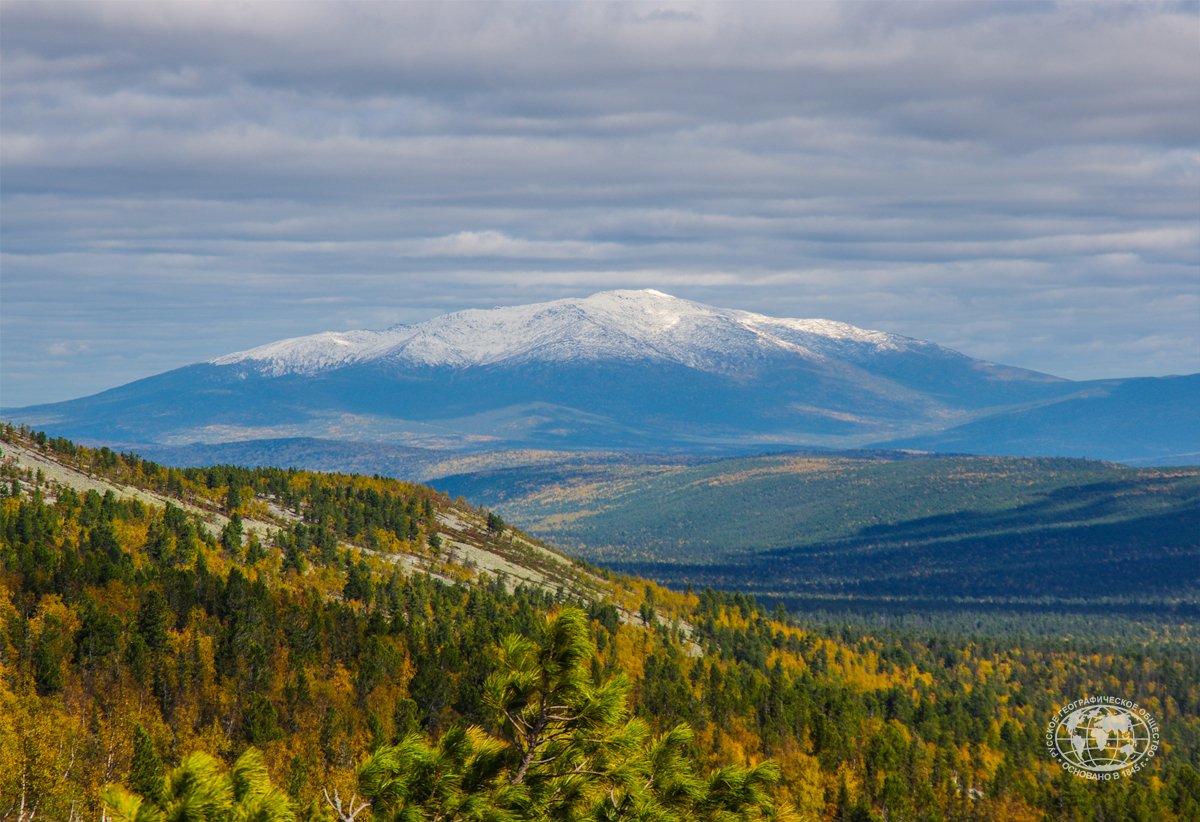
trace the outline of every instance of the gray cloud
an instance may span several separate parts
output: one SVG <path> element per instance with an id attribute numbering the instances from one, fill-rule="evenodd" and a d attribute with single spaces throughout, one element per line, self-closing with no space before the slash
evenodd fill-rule
<path id="1" fill-rule="evenodd" d="M 612 287 L 657 287 L 691 298 L 767 312 L 828 317 L 937 340 L 971 354 L 1078 378 L 1200 371 L 1200 21 L 1195 4 L 857 3 L 852 4 L 96 3 L 0 3 L 3 346 L 0 377 L 4 405 L 63 399 L 286 335 L 424 319 L 442 311 L 550 298 Z"/>

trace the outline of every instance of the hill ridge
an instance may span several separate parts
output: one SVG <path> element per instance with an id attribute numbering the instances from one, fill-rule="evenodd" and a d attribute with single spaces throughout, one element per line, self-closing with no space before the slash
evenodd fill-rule
<path id="1" fill-rule="evenodd" d="M 503 539 L 487 534 L 487 512 L 443 498 L 434 508 L 430 533 L 440 545 L 439 556 L 398 543 L 388 552 L 348 539 L 339 539 L 337 548 L 379 557 L 411 571 L 418 571 L 451 583 L 475 580 L 481 572 L 502 578 L 507 587 L 524 584 L 551 591 L 565 589 L 588 600 L 595 600 L 612 587 L 611 581 L 601 579 L 573 559 L 508 526 Z M 88 472 L 52 447 L 39 449 L 34 441 L 9 434 L 0 434 L 0 465 L 11 471 L 33 472 L 50 487 L 69 487 L 81 493 L 91 490 L 158 506 L 174 505 L 205 524 L 214 533 L 220 533 L 230 525 L 229 512 L 221 510 L 214 500 L 182 499 L 141 484 L 120 482 L 110 476 Z M 301 519 L 300 513 L 285 507 L 273 499 L 258 499 L 253 513 L 238 517 L 243 531 L 267 542 Z M 59 440 L 63 448 L 74 446 Z"/>

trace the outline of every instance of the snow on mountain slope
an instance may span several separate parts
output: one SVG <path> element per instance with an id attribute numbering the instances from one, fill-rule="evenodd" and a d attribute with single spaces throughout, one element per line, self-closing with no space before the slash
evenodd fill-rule
<path id="1" fill-rule="evenodd" d="M 1118 443 L 1125 460 L 1194 453 L 1194 385 L 1176 378 L 1118 390 L 1127 380 L 1082 384 L 1019 368 L 985 362 L 928 342 L 825 320 L 789 319 L 703 305 L 654 291 L 606 291 L 586 298 L 449 314 L 418 324 L 379 331 L 329 332 L 282 341 L 149 377 L 78 400 L 9 411 L 14 419 L 92 442 L 184 444 L 298 438 L 466 450 L 507 448 L 680 450 L 753 449 L 795 446 L 853 448 L 883 443 L 920 442 L 908 447 L 1002 453 L 1108 455 Z"/>
<path id="2" fill-rule="evenodd" d="M 654 290 L 618 290 L 530 305 L 455 312 L 412 326 L 399 325 L 384 331 L 329 332 L 284 340 L 211 360 L 214 365 L 250 364 L 261 373 L 276 376 L 291 373 L 310 374 L 355 363 L 388 359 L 412 365 L 466 367 L 499 363 L 608 359 L 623 360 L 654 359 L 673 362 L 706 371 L 722 372 L 771 354 L 788 353 L 811 359 L 869 351 L 896 351 L 937 345 L 829 320 L 775 318 L 744 311 L 718 308 L 682 299 Z"/>
<path id="3" fill-rule="evenodd" d="M 216 358 L 210 362 L 216 365 L 231 365 L 242 362 L 252 362 L 260 365 L 262 371 L 275 375 L 290 373 L 313 373 L 362 359 L 365 352 L 392 344 L 388 332 L 358 330 L 342 332 L 325 332 L 307 336 L 280 340 L 251 349 Z"/>

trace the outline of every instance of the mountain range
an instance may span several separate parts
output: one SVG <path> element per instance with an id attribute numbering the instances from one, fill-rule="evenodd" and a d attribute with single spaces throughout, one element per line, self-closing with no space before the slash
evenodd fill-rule
<path id="1" fill-rule="evenodd" d="M 972 358 L 932 342 L 821 319 L 787 319 L 700 304 L 653 290 L 613 291 L 531 305 L 463 311 L 382 331 L 329 332 L 283 340 L 170 371 L 74 401 L 3 410 L 4 417 L 88 442 L 156 449 L 220 447 L 235 460 L 240 446 L 260 452 L 302 438 L 342 449 L 345 443 L 376 444 L 428 452 L 520 449 L 649 451 L 685 453 L 747 453 L 798 447 L 893 448 L 1017 455 L 1080 456 L 1154 465 L 1200 460 L 1200 375 L 1079 382 Z"/>

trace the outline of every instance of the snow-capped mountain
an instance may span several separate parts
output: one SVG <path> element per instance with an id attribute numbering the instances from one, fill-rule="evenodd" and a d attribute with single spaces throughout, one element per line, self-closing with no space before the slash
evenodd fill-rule
<path id="1" fill-rule="evenodd" d="M 826 320 L 780 318 L 700 304 L 649 290 L 608 292 L 538 304 L 451 313 L 419 324 L 376 331 L 327 332 L 272 343 L 165 373 L 75 401 L 6 411 L 5 417 L 78 439 L 141 446 L 305 438 L 406 447 L 447 449 L 584 448 L 654 451 L 749 451 L 795 446 L 863 447 L 897 443 L 934 450 L 941 447 L 980 452 L 1137 458 L 1199 450 L 1193 409 L 1200 393 L 1195 377 L 1077 383 L 1030 371 L 981 361 L 929 342 Z"/>
<path id="2" fill-rule="evenodd" d="M 456 368 L 537 361 L 608 360 L 658 360 L 722 374 L 761 357 L 779 354 L 816 358 L 831 355 L 857 356 L 870 351 L 900 351 L 934 344 L 827 320 L 775 318 L 739 310 L 715 308 L 650 289 L 638 291 L 607 291 L 584 298 L 564 299 L 531 305 L 453 312 L 414 326 L 398 325 L 384 331 L 329 332 L 284 340 L 214 359 L 213 365 L 249 364 L 266 375 L 309 374 L 373 360 L 390 360 L 412 366 L 447 366 Z"/>

